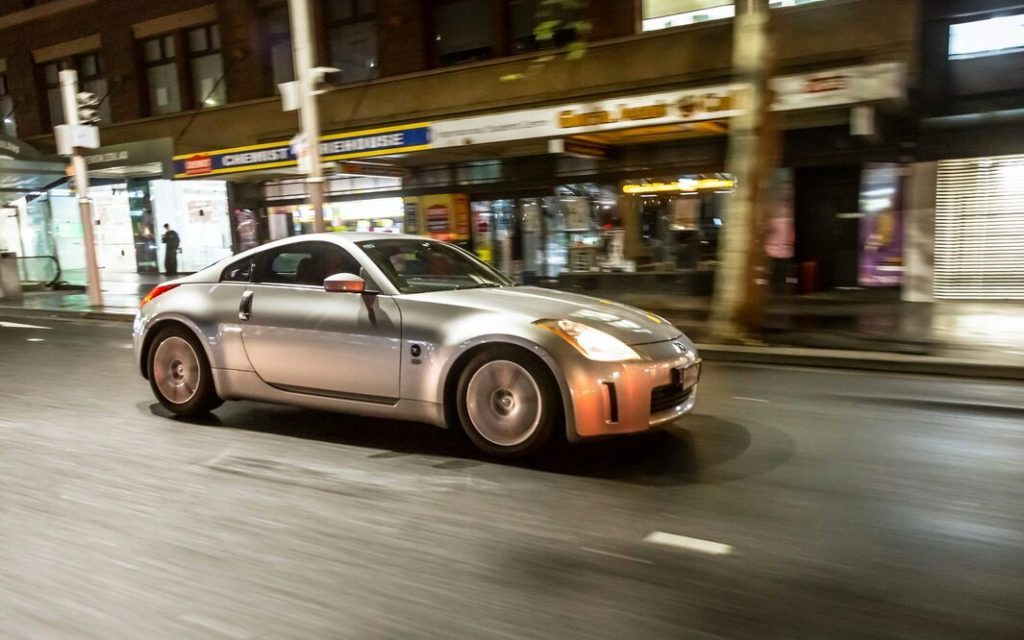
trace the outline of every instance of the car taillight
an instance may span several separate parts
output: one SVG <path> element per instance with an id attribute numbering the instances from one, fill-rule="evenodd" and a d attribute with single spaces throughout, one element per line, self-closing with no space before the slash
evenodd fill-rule
<path id="1" fill-rule="evenodd" d="M 152 289 L 142 300 L 140 304 L 140 307 L 144 306 L 159 296 L 179 286 L 176 282 L 175 284 L 161 284 Z"/>

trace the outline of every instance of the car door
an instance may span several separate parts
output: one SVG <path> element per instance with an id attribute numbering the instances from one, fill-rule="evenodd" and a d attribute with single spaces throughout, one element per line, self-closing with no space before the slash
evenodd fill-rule
<path id="1" fill-rule="evenodd" d="M 358 261 L 342 247 L 327 241 L 310 241 L 286 245 L 264 252 L 257 264 L 255 275 L 240 305 L 243 344 L 254 371 L 266 382 L 284 390 L 373 402 L 393 403 L 398 400 L 401 335 L 400 311 L 391 296 L 324 291 L 323 278 L 334 273 L 361 273 Z"/>

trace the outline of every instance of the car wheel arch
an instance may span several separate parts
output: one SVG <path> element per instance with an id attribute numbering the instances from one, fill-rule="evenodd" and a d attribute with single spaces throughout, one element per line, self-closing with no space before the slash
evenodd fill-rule
<path id="1" fill-rule="evenodd" d="M 209 346 L 200 331 L 189 323 L 177 317 L 170 317 L 156 320 L 148 327 L 144 336 L 140 351 L 139 363 L 143 378 L 149 379 L 149 367 L 150 351 L 157 336 L 168 327 L 177 326 L 183 328 L 194 335 L 205 352 L 208 362 L 212 363 L 213 359 Z"/>
<path id="2" fill-rule="evenodd" d="M 572 440 L 575 435 L 574 418 L 571 391 L 554 358 L 545 350 L 540 345 L 520 338 L 509 336 L 480 338 L 467 345 L 452 359 L 442 378 L 441 399 L 446 425 L 457 424 L 453 421 L 458 418 L 457 400 L 456 395 L 460 376 L 467 365 L 479 353 L 498 346 L 509 346 L 519 348 L 543 364 L 553 376 L 558 385 L 565 423 L 565 436 Z"/>

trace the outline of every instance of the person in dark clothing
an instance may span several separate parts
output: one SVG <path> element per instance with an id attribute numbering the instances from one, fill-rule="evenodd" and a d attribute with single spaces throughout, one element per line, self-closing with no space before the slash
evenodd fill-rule
<path id="1" fill-rule="evenodd" d="M 165 231 L 162 237 L 162 242 L 166 245 L 165 260 L 165 272 L 167 276 L 173 276 L 177 275 L 177 255 L 180 249 L 180 239 L 177 233 L 171 229 L 169 224 L 164 224 Z"/>

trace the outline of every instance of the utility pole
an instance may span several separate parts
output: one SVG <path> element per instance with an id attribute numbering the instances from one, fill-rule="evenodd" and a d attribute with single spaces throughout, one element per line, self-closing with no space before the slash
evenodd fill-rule
<path id="1" fill-rule="evenodd" d="M 55 127 L 55 133 L 59 154 L 70 156 L 76 193 L 80 209 L 86 265 L 87 289 L 90 306 L 102 308 L 102 297 L 96 252 L 92 203 L 88 194 L 89 181 L 87 164 L 81 152 L 82 148 L 95 148 L 99 146 L 98 129 L 91 123 L 98 120 L 95 108 L 99 102 L 93 94 L 78 91 L 77 71 L 73 69 L 59 71 L 59 82 L 66 124 Z"/>
<path id="2" fill-rule="evenodd" d="M 314 66 L 314 52 L 308 0 L 288 0 L 289 8 L 295 75 L 298 86 L 300 119 L 303 150 L 307 155 L 305 162 L 307 188 L 314 211 L 314 232 L 323 232 L 325 228 L 323 211 L 324 197 L 324 184 L 321 167 L 319 143 L 320 129 L 315 87 L 322 75 Z"/>
<path id="3" fill-rule="evenodd" d="M 774 46 L 771 36 L 769 0 L 736 0 L 733 45 L 734 78 L 742 87 L 741 113 L 730 121 L 727 169 L 735 178 L 736 186 L 728 201 L 719 252 L 719 260 L 709 322 L 709 339 L 727 343 L 750 342 L 752 332 L 760 327 L 763 298 L 764 261 L 762 222 L 766 205 L 766 185 L 776 164 L 778 144 L 775 119 L 770 110 L 771 103 L 770 80 L 774 66 Z"/>

